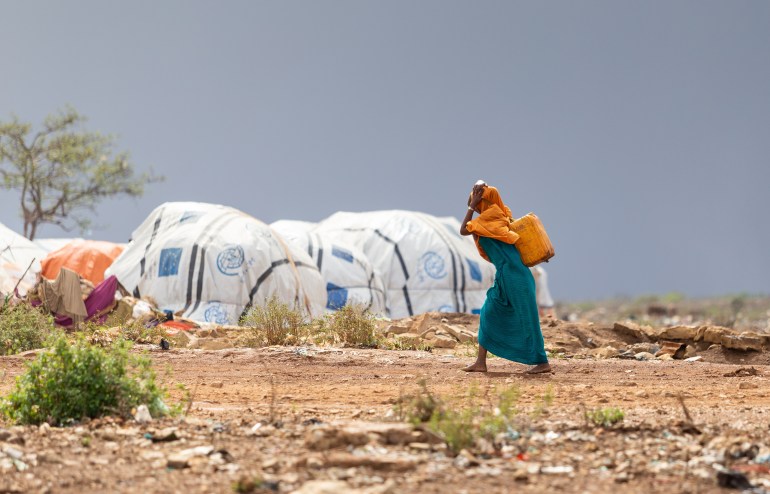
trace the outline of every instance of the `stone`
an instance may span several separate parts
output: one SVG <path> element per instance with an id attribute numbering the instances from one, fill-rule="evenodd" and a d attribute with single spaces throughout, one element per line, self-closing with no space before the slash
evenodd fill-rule
<path id="1" fill-rule="evenodd" d="M 334 467 L 341 468 L 353 468 L 364 467 L 386 472 L 403 472 L 413 470 L 419 463 L 416 458 L 377 456 L 365 456 L 355 455 L 345 452 L 333 452 L 326 455 L 324 459 L 324 468 L 330 468 Z"/>
<path id="2" fill-rule="evenodd" d="M 657 335 L 653 328 L 647 327 L 643 327 L 637 324 L 627 321 L 625 322 L 616 322 L 613 327 L 613 331 L 619 335 L 629 337 L 641 342 L 644 342 L 656 339 Z M 651 334 L 656 338 L 650 338 Z"/>
<path id="3" fill-rule="evenodd" d="M 346 446 L 362 446 L 370 442 L 369 434 L 363 430 L 344 430 L 340 428 L 332 426 L 325 425 L 310 429 L 306 434 L 305 439 L 305 445 L 309 450 L 320 451 Z"/>
<path id="4" fill-rule="evenodd" d="M 741 389 L 757 389 L 758 385 L 755 383 L 747 381 L 742 381 L 741 383 L 740 381 L 738 388 Z"/>
<path id="5" fill-rule="evenodd" d="M 529 474 L 527 470 L 523 468 L 519 468 L 514 471 L 513 475 L 513 479 L 516 481 L 521 482 L 527 482 L 529 478 Z"/>
<path id="6" fill-rule="evenodd" d="M 616 349 L 609 346 L 605 346 L 607 347 L 597 348 L 590 351 L 590 354 L 598 358 L 606 359 L 616 357 L 621 353 Z"/>
<path id="7" fill-rule="evenodd" d="M 641 352 L 647 352 L 655 355 L 661 350 L 661 346 L 657 344 L 653 343 L 638 343 L 628 346 L 628 350 L 632 351 L 635 354 Z"/>
<path id="8" fill-rule="evenodd" d="M 651 360 L 655 358 L 656 357 L 652 354 L 648 352 L 640 352 L 636 354 L 635 353 L 634 357 L 636 360 L 643 361 Z"/>
<path id="9" fill-rule="evenodd" d="M 182 469 L 190 466 L 190 461 L 194 458 L 205 457 L 214 452 L 214 447 L 209 445 L 204 445 L 188 449 L 169 455 L 167 459 L 167 467 L 174 469 Z"/>
<path id="10" fill-rule="evenodd" d="M 476 342 L 477 334 L 461 326 L 452 325 L 446 324 L 442 324 L 440 327 L 441 330 L 445 331 L 454 338 L 461 343 L 464 343 L 469 341 Z"/>
<path id="11" fill-rule="evenodd" d="M 425 313 L 419 315 L 415 317 L 411 325 L 410 332 L 418 335 L 426 331 L 432 322 L 431 318 L 430 313 Z"/>
<path id="12" fill-rule="evenodd" d="M 663 361 L 670 361 L 674 360 L 673 356 L 669 354 L 665 353 L 656 357 L 656 359 Z"/>
<path id="13" fill-rule="evenodd" d="M 384 333 L 387 335 L 396 335 L 408 333 L 410 332 L 410 328 L 406 326 L 395 324 L 391 324 L 385 328 Z"/>
<path id="14" fill-rule="evenodd" d="M 698 332 L 699 327 L 679 325 L 681 326 L 673 326 L 662 329 L 658 338 L 670 340 L 694 340 Z"/>
<path id="15" fill-rule="evenodd" d="M 457 344 L 457 340 L 448 335 L 437 334 L 434 338 L 428 341 L 436 348 L 445 348 L 450 349 L 455 348 Z"/>
<path id="16" fill-rule="evenodd" d="M 167 442 L 174 441 L 179 439 L 176 433 L 178 429 L 175 427 L 168 427 L 154 433 L 151 439 L 154 442 Z"/>
<path id="17" fill-rule="evenodd" d="M 216 389 L 220 389 L 223 388 L 224 383 L 221 381 L 217 381 L 210 383 L 209 386 Z"/>
<path id="18" fill-rule="evenodd" d="M 686 351 L 687 345 L 686 343 L 671 341 L 660 341 L 660 350 L 654 354 L 658 357 L 664 354 L 668 354 L 675 359 L 683 359 Z"/>
<path id="19" fill-rule="evenodd" d="M 736 335 L 732 334 L 728 335 L 727 334 L 723 335 L 720 344 L 725 348 L 744 351 L 757 351 L 761 352 L 763 349 L 763 339 L 758 335 L 750 333 L 743 333 L 745 334 Z"/>
<path id="20" fill-rule="evenodd" d="M 347 483 L 343 481 L 317 480 L 313 480 L 306 482 L 298 489 L 291 492 L 291 494 L 354 494 L 359 492 L 359 490 L 349 487 Z"/>
<path id="21" fill-rule="evenodd" d="M 727 328 L 716 326 L 709 326 L 704 328 L 703 335 L 703 341 L 708 343 L 712 343 L 721 344 L 722 337 L 725 335 L 732 334 L 732 331 Z"/>

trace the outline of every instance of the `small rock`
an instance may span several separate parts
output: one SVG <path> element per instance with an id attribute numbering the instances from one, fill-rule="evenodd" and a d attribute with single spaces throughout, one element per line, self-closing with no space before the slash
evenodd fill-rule
<path id="1" fill-rule="evenodd" d="M 643 361 L 651 360 L 655 358 L 656 357 L 652 354 L 648 352 L 640 352 L 636 354 L 635 353 L 634 357 L 636 360 Z"/>
<path id="2" fill-rule="evenodd" d="M 315 480 L 307 481 L 298 489 L 292 492 L 292 494 L 353 494 L 359 492 L 359 490 L 350 488 L 347 483 L 343 481 Z"/>
<path id="3" fill-rule="evenodd" d="M 617 483 L 625 483 L 629 481 L 630 479 L 630 475 L 626 472 L 622 472 L 615 476 L 614 481 Z"/>
<path id="4" fill-rule="evenodd" d="M 742 381 L 741 383 L 740 381 L 738 388 L 741 389 L 757 389 L 758 385 L 755 383 L 746 381 Z"/>
<path id="5" fill-rule="evenodd" d="M 672 327 L 664 328 L 660 333 L 659 338 L 673 340 L 694 340 L 698 332 L 698 327 L 688 326 L 674 326 Z"/>
<path id="6" fill-rule="evenodd" d="M 220 389 L 218 388 L 223 388 L 223 384 L 225 384 L 221 381 L 215 381 L 217 382 L 213 382 L 209 385 L 213 388 Z"/>
<path id="7" fill-rule="evenodd" d="M 174 441 L 178 439 L 176 427 L 168 427 L 157 432 L 152 435 L 151 440 L 154 442 L 167 442 Z"/>
<path id="8" fill-rule="evenodd" d="M 590 353 L 594 356 L 598 358 L 607 359 L 612 358 L 618 356 L 620 352 L 616 349 L 607 345 L 606 347 L 599 348 L 591 350 Z"/>
<path id="9" fill-rule="evenodd" d="M 453 463 L 457 468 L 462 469 L 467 468 L 471 466 L 475 466 L 479 465 L 479 460 L 471 453 L 466 449 L 462 449 L 459 453 L 454 459 Z"/>
<path id="10" fill-rule="evenodd" d="M 696 356 L 692 357 L 684 359 L 684 362 L 693 362 L 701 360 L 704 357 L 700 356 Z"/>
<path id="11" fill-rule="evenodd" d="M 198 457 L 204 457 L 210 455 L 214 450 L 214 446 L 204 445 L 190 448 L 168 456 L 167 461 L 167 467 L 174 469 L 182 469 L 188 467 L 191 459 Z"/>
<path id="12" fill-rule="evenodd" d="M 421 451 L 430 451 L 433 449 L 432 448 L 431 444 L 423 442 L 412 442 L 407 445 L 412 449 L 413 449 Z"/>

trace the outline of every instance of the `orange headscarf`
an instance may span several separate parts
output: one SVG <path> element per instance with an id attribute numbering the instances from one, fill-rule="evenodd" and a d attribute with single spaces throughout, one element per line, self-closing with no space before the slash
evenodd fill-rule
<path id="1" fill-rule="evenodd" d="M 481 236 L 495 239 L 510 244 L 515 244 L 519 237 L 519 235 L 509 229 L 512 219 L 512 212 L 503 202 L 496 187 L 486 186 L 483 193 L 482 198 L 478 206 L 480 213 L 477 218 L 466 223 L 466 230 L 474 234 L 474 240 L 480 255 L 486 260 L 491 262 L 489 258 L 481 246 L 478 239 Z"/>

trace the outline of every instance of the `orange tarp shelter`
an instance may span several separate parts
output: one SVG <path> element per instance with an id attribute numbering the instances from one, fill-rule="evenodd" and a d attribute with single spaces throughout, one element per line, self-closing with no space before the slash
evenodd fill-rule
<path id="1" fill-rule="evenodd" d="M 60 249 L 50 252 L 42 262 L 42 275 L 48 279 L 55 279 L 63 266 L 75 272 L 95 285 L 104 280 L 104 272 L 123 251 L 123 247 L 117 244 L 104 241 L 78 240 L 67 244 Z"/>

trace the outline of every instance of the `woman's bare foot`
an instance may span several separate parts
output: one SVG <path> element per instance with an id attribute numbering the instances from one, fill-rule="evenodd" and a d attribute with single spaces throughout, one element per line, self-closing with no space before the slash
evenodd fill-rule
<path id="1" fill-rule="evenodd" d="M 477 362 L 473 364 L 462 369 L 463 371 L 468 372 L 487 372 L 487 369 L 486 364 L 483 364 Z"/>
<path id="2" fill-rule="evenodd" d="M 534 366 L 530 368 L 525 372 L 528 374 L 533 374 L 548 373 L 552 372 L 552 369 L 549 363 L 542 363 L 544 364 L 539 364 Z"/>

